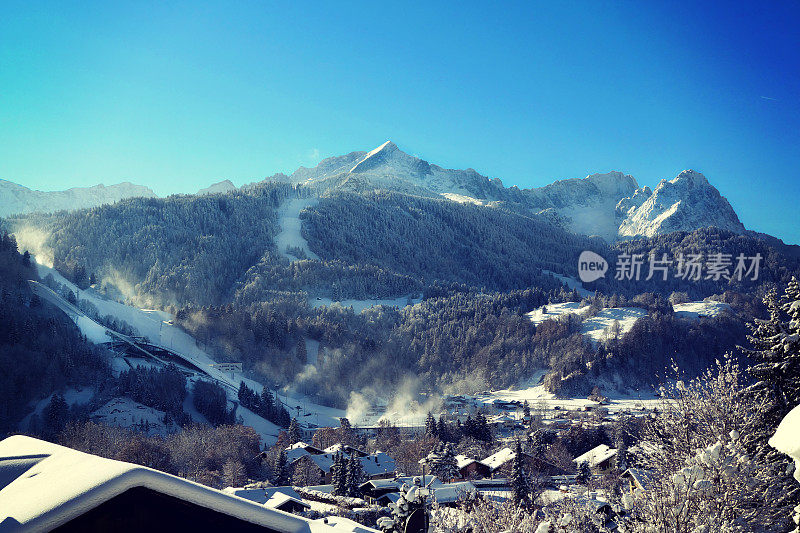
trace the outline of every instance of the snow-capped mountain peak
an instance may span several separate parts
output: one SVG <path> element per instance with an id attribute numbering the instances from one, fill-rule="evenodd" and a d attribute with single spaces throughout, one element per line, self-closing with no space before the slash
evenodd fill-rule
<path id="1" fill-rule="evenodd" d="M 374 149 L 368 152 L 363 159 L 350 169 L 350 173 L 363 172 L 382 164 L 385 164 L 392 155 L 399 150 L 396 144 L 391 141 L 386 141 L 386 142 Z"/>
<path id="2" fill-rule="evenodd" d="M 301 167 L 287 179 L 294 183 L 306 183 L 333 189 L 345 189 L 358 192 L 379 189 L 386 189 L 408 194 L 439 195 L 454 201 L 482 205 L 504 205 L 541 215 L 575 233 L 600 236 L 610 242 L 620 238 L 655 235 L 680 230 L 692 230 L 711 225 L 741 233 L 744 228 L 730 205 L 699 171 L 687 170 L 670 180 L 662 180 L 654 190 L 640 186 L 632 176 L 618 171 L 592 174 L 584 178 L 563 179 L 542 187 L 528 189 L 506 188 L 498 178 L 491 179 L 470 168 L 460 170 L 444 168 L 404 152 L 393 141 L 387 141 L 372 150 L 352 152 L 346 155 L 327 158 L 313 168 Z"/>
<path id="3" fill-rule="evenodd" d="M 692 170 L 685 170 L 672 180 L 662 180 L 651 194 L 641 193 L 639 200 L 634 197 L 623 199 L 618 206 L 618 214 L 624 215 L 625 219 L 621 222 L 618 233 L 620 237 L 652 236 L 677 231 L 690 231 L 704 227 L 712 226 L 740 233 L 746 231 L 728 201 L 711 185 L 703 174 Z M 637 206 L 643 196 L 648 197 Z M 620 213 L 625 207 L 629 209 L 624 213 Z"/>

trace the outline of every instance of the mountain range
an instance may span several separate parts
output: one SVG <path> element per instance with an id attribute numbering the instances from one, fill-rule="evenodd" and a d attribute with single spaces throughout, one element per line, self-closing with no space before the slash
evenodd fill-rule
<path id="1" fill-rule="evenodd" d="M 62 191 L 44 191 L 34 190 L 6 180 L 0 179 L 0 217 L 33 212 L 53 212 L 63 210 L 72 210 L 92 207 L 113 203 L 126 198 L 137 197 L 156 197 L 155 193 L 147 187 L 126 182 L 108 186 L 101 184 L 86 188 L 75 187 Z"/>
<path id="2" fill-rule="evenodd" d="M 638 237 L 651 237 L 677 231 L 691 231 L 706 227 L 715 227 L 742 234 L 745 229 L 729 202 L 698 172 L 687 169 L 671 180 L 663 180 L 652 190 L 648 187 L 640 187 L 632 176 L 617 171 L 557 181 L 543 187 L 525 189 L 504 186 L 500 179 L 487 177 L 470 168 L 462 170 L 444 168 L 403 152 L 395 143 L 388 141 L 370 151 L 358 151 L 325 159 L 313 168 L 300 167 L 290 175 L 275 174 L 264 181 L 300 184 L 317 190 L 321 193 L 339 190 L 356 192 L 387 190 L 428 197 L 443 197 L 452 201 L 505 208 L 531 215 L 538 215 L 574 233 L 590 236 L 600 236 L 608 242 Z M 34 191 L 8 181 L 0 180 L 0 216 L 37 211 L 46 212 L 97 206 L 136 196 L 155 197 L 151 189 L 125 182 L 107 187 L 100 185 L 55 192 Z M 198 195 L 229 193 L 237 189 L 228 179 L 198 191 Z"/>
<path id="3" fill-rule="evenodd" d="M 385 189 L 439 195 L 454 201 L 497 206 L 505 205 L 547 217 L 574 233 L 599 236 L 610 242 L 619 239 L 644 236 L 648 237 L 678 231 L 690 231 L 705 227 L 715 227 L 741 233 L 746 230 L 728 202 L 698 171 L 686 170 L 670 181 L 662 180 L 654 190 L 639 186 L 634 177 L 620 172 L 594 174 L 582 179 L 573 178 L 557 181 L 544 187 L 525 189 L 504 186 L 500 180 L 487 177 L 470 168 L 463 170 L 446 169 L 403 152 L 391 140 L 368 152 L 355 152 L 323 160 L 314 168 L 302 167 L 289 176 L 278 174 L 268 179 L 333 189 Z"/>

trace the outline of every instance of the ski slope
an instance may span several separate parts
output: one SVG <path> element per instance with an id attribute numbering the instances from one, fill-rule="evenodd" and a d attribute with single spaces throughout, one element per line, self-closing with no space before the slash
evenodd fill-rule
<path id="1" fill-rule="evenodd" d="M 320 200 L 316 198 L 302 198 L 287 200 L 278 210 L 278 214 L 280 230 L 275 239 L 275 243 L 280 254 L 292 261 L 298 261 L 297 257 L 287 253 L 287 247 L 294 247 L 302 249 L 308 259 L 314 259 L 319 260 L 319 257 L 311 251 L 307 241 L 302 235 L 301 229 L 302 225 L 302 221 L 299 217 L 300 212 L 304 209 L 316 205 Z"/>
<path id="2" fill-rule="evenodd" d="M 205 374 L 224 386 L 230 401 L 238 401 L 237 394 L 240 382 L 244 381 L 251 389 L 260 392 L 265 386 L 241 373 L 223 373 L 213 367 L 219 361 L 201 348 L 193 337 L 172 323 L 172 315 L 164 311 L 138 308 L 107 299 L 93 290 L 80 290 L 57 271 L 49 267 L 37 263 L 38 274 L 43 278 L 49 274 L 57 281 L 77 294 L 80 300 L 87 300 L 95 306 L 101 315 L 110 315 L 135 327 L 139 334 L 153 344 L 163 347 L 179 355 L 203 370 Z M 312 424 L 320 426 L 338 426 L 340 417 L 346 416 L 344 410 L 319 405 L 302 395 L 275 391 L 276 396 L 286 407 L 293 416 L 297 416 L 304 425 Z M 59 297 L 60 305 L 81 330 L 90 342 L 99 343 L 109 342 L 105 328 Z M 266 445 L 270 445 L 275 442 L 281 428 L 239 405 L 237 412 L 245 424 L 254 428 L 261 436 Z M 118 370 L 124 367 L 113 365 Z"/>

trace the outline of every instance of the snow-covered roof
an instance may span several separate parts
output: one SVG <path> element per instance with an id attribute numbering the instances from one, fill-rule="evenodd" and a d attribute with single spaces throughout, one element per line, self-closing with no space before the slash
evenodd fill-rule
<path id="1" fill-rule="evenodd" d="M 344 445 L 340 443 L 337 443 L 325 449 L 324 452 L 330 454 L 334 454 L 340 451 L 346 455 L 349 455 L 354 452 L 358 455 L 364 456 L 368 453 L 364 451 L 349 445 Z"/>
<path id="2" fill-rule="evenodd" d="M 462 454 L 455 456 L 457 467 L 459 470 L 473 463 L 486 464 L 481 461 L 467 456 Z"/>
<path id="3" fill-rule="evenodd" d="M 456 502 L 471 494 L 475 494 L 477 491 L 476 487 L 469 481 L 462 482 L 459 482 L 440 485 L 436 487 L 432 487 L 432 496 L 434 500 L 440 504 Z"/>
<path id="4" fill-rule="evenodd" d="M 292 463 L 301 457 L 309 455 L 313 455 L 309 451 L 302 447 L 299 447 L 284 451 L 286 455 L 288 463 Z"/>
<path id="5" fill-rule="evenodd" d="M 347 518 L 336 516 L 329 516 L 326 518 L 318 521 L 326 520 L 327 524 L 334 528 L 332 531 L 348 531 L 354 533 L 369 533 L 377 531 L 375 530 L 364 526 L 353 520 Z"/>
<path id="6" fill-rule="evenodd" d="M 102 458 L 29 437 L 16 435 L 0 441 L 0 521 L 3 525 L 3 531 L 46 531 L 61 526 L 132 488 L 141 487 L 185 501 L 241 520 L 286 533 L 338 533 L 358 531 L 374 532 L 369 528 L 336 527 L 319 520 L 310 520 L 259 505 L 251 501 L 143 466 Z"/>
<path id="7" fill-rule="evenodd" d="M 375 479 L 367 481 L 359 487 L 371 487 L 377 490 L 395 489 L 399 490 L 404 484 L 410 486 L 408 487 L 415 485 L 415 479 L 419 479 L 422 485 L 437 487 L 445 485 L 435 476 L 426 475 L 424 479 L 424 483 L 422 483 L 422 476 L 408 476 L 389 479 Z"/>
<path id="8" fill-rule="evenodd" d="M 653 484 L 653 472 L 649 470 L 638 468 L 629 468 L 620 475 L 624 478 L 630 477 L 643 489 L 647 490 Z"/>
<path id="9" fill-rule="evenodd" d="M 396 470 L 396 465 L 394 459 L 382 452 L 378 452 L 375 454 L 368 455 L 358 458 L 361 463 L 364 473 L 368 476 L 373 476 L 392 473 Z M 320 455 L 305 454 L 305 456 L 324 472 L 329 472 L 333 464 L 334 458 L 334 454 L 329 453 L 319 454 Z"/>
<path id="10" fill-rule="evenodd" d="M 585 462 L 587 463 L 589 467 L 594 467 L 609 459 L 617 454 L 617 450 L 603 444 L 598 446 L 575 458 L 573 461 L 577 464 Z"/>
<path id="11" fill-rule="evenodd" d="M 279 509 L 288 502 L 291 502 L 309 509 L 312 507 L 300 498 L 296 498 L 281 492 L 275 492 L 266 502 L 264 505 L 269 508 Z"/>
<path id="12" fill-rule="evenodd" d="M 246 488 L 230 487 L 223 489 L 224 492 L 261 504 L 265 504 L 270 498 L 276 494 L 283 494 L 290 497 L 298 499 L 302 499 L 300 495 L 290 486 L 281 486 L 279 487 L 271 487 L 251 489 Z"/>
<path id="13" fill-rule="evenodd" d="M 391 473 L 396 470 L 396 465 L 394 459 L 388 455 L 382 452 L 378 452 L 375 454 L 369 455 L 360 458 L 360 459 L 364 473 L 368 476 L 372 476 Z"/>
<path id="14" fill-rule="evenodd" d="M 301 449 L 306 451 L 312 454 L 320 454 L 324 453 L 324 450 L 318 448 L 312 445 L 302 441 L 300 441 L 285 448 L 285 450 L 288 454 L 289 451 Z"/>
<path id="15" fill-rule="evenodd" d="M 492 471 L 496 470 L 504 465 L 509 461 L 513 461 L 516 456 L 516 452 L 508 447 L 506 447 L 486 458 L 481 462 L 487 465 Z"/>

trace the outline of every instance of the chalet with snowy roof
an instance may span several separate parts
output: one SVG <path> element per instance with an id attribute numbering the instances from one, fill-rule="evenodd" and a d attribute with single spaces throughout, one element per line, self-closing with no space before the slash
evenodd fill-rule
<path id="1" fill-rule="evenodd" d="M 241 488 L 235 487 L 228 487 L 222 490 L 225 492 L 263 505 L 273 496 L 279 493 L 297 499 L 303 499 L 291 486 L 283 486 L 275 487 L 271 486 L 263 488 L 251 488 L 245 487 Z"/>
<path id="2" fill-rule="evenodd" d="M 426 475 L 423 484 L 422 476 L 411 476 L 382 479 L 373 479 L 363 483 L 359 487 L 359 491 L 368 502 L 386 506 L 385 505 L 396 500 L 403 485 L 411 486 L 419 484 L 434 487 L 438 487 L 444 485 L 436 476 Z"/>
<path id="3" fill-rule="evenodd" d="M 652 488 L 654 481 L 653 472 L 649 470 L 637 468 L 629 468 L 620 475 L 620 478 L 628 482 L 628 486 L 631 491 L 636 490 L 644 490 L 646 491 Z"/>
<path id="4" fill-rule="evenodd" d="M 475 498 L 478 493 L 477 489 L 474 484 L 469 481 L 463 481 L 437 485 L 435 486 L 431 485 L 429 492 L 431 499 L 441 506 L 452 507 L 458 506 L 463 501 Z"/>
<path id="5" fill-rule="evenodd" d="M 514 460 L 516 456 L 516 452 L 509 447 L 505 447 L 496 453 L 486 458 L 481 462 L 489 467 L 492 476 L 503 475 L 509 475 Z M 536 472 L 544 475 L 553 476 L 563 475 L 567 473 L 565 470 L 540 457 L 535 457 L 522 451 L 523 460 L 527 471 L 532 472 Z"/>
<path id="6" fill-rule="evenodd" d="M 489 466 L 481 461 L 469 457 L 465 455 L 456 455 L 455 457 L 459 474 L 461 480 L 466 480 L 478 478 L 485 478 L 491 476 L 491 470 Z"/>
<path id="7" fill-rule="evenodd" d="M 319 483 L 322 484 L 327 484 L 331 483 L 332 479 L 331 469 L 333 464 L 335 453 L 329 453 L 325 453 L 313 455 L 307 454 L 302 455 L 289 464 L 292 469 L 306 468 L 316 471 Z M 383 452 L 378 451 L 374 454 L 366 454 L 362 456 L 357 455 L 362 467 L 363 472 L 368 479 L 376 479 L 381 478 L 394 477 L 396 467 L 394 459 Z"/>
<path id="8" fill-rule="evenodd" d="M 606 445 L 602 444 L 594 448 L 575 458 L 573 461 L 577 466 L 583 463 L 587 463 L 592 472 L 596 474 L 603 474 L 609 472 L 613 467 L 613 459 L 617 454 L 617 450 Z"/>
<path id="9" fill-rule="evenodd" d="M 266 507 L 275 509 L 289 513 L 300 513 L 311 509 L 311 506 L 300 498 L 296 498 L 280 492 L 275 492 L 264 504 Z"/>
<path id="10" fill-rule="evenodd" d="M 0 442 L 0 532 L 40 531 L 83 532 L 113 531 L 119 533 L 150 531 L 219 531 L 291 533 L 331 533 L 378 532 L 349 520 L 334 518 L 311 520 L 259 504 L 240 497 L 142 466 L 98 457 L 26 436 L 12 436 Z"/>
<path id="11" fill-rule="evenodd" d="M 325 451 L 301 441 L 291 445 L 285 448 L 285 452 L 289 463 L 304 455 L 319 455 L 325 453 Z"/>

